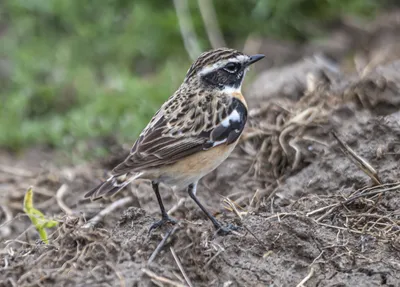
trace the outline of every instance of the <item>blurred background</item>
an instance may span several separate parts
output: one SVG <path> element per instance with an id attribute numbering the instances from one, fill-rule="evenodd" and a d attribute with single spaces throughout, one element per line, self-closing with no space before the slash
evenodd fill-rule
<path id="1" fill-rule="evenodd" d="M 179 86 L 190 64 L 202 51 L 221 46 L 227 46 L 249 53 L 265 53 L 268 59 L 255 70 L 266 69 L 292 62 L 321 49 L 333 59 L 346 56 L 338 45 L 349 45 L 348 41 L 358 42 L 354 39 L 344 39 L 331 32 L 347 28 L 360 29 L 383 10 L 387 10 L 396 5 L 396 1 L 350 0 L 185 0 L 164 1 L 154 0 L 52 0 L 1 0 L 0 8 L 0 147 L 8 150 L 19 151 L 38 145 L 54 148 L 85 158 L 106 155 L 110 144 L 132 143 L 162 102 L 168 98 Z M 247 81 L 255 78 L 254 70 Z M 345 54 L 352 55 L 346 47 Z"/>

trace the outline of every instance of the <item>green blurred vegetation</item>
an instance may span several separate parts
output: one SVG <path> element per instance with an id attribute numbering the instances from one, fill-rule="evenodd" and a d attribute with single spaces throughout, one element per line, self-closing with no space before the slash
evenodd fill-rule
<path id="1" fill-rule="evenodd" d="M 133 141 L 159 106 L 180 84 L 191 62 L 184 48 L 173 1 L 161 0 L 28 0 L 1 0 L 0 8 L 0 146 L 17 150 L 30 145 L 44 144 L 60 148 L 75 148 L 81 146 L 88 139 L 112 137 L 121 142 Z M 382 2 L 369 0 L 213 0 L 221 30 L 228 45 L 234 47 L 241 47 L 250 34 L 266 37 L 275 37 L 297 40 L 305 40 L 323 33 L 320 28 L 343 15 L 372 15 Z M 205 50 L 210 48 L 197 2 L 189 0 L 190 11 L 201 49 Z"/>

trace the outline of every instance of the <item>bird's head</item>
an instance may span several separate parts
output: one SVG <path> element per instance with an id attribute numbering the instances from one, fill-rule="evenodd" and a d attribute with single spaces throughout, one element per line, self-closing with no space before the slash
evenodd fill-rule
<path id="1" fill-rule="evenodd" d="M 261 54 L 249 56 L 235 50 L 226 48 L 219 48 L 217 49 L 202 53 L 189 69 L 185 79 L 185 83 L 190 84 L 197 84 L 201 87 L 223 90 L 231 89 L 240 90 L 245 74 L 249 66 L 265 57 Z"/>

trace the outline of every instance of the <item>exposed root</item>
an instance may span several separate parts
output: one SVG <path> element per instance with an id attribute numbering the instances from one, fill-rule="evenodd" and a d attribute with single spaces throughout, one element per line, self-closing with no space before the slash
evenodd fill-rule
<path id="1" fill-rule="evenodd" d="M 0 238 L 6 238 L 10 236 L 11 234 L 11 229 L 9 225 L 7 223 L 11 222 L 11 221 L 13 218 L 11 210 L 9 209 L 7 205 L 0 205 L 0 207 L 2 210 L 4 214 L 4 224 L 3 222 L 0 226 Z"/>
<path id="2" fill-rule="evenodd" d="M 312 267 L 310 267 L 310 271 L 306 277 L 297 285 L 295 286 L 298 287 L 303 287 L 306 285 L 304 285 L 314 274 L 314 268 Z"/>
<path id="3" fill-rule="evenodd" d="M 65 184 L 63 184 L 58 190 L 56 194 L 57 203 L 60 207 L 67 215 L 71 216 L 76 215 L 76 212 L 71 209 L 67 206 L 63 200 L 63 198 L 65 194 L 68 190 L 68 186 Z"/>

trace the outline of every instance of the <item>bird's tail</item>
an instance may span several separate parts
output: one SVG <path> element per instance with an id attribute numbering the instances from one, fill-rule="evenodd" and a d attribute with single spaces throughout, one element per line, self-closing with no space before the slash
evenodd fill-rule
<path id="1" fill-rule="evenodd" d="M 110 197 L 112 196 L 121 190 L 131 182 L 139 177 L 140 177 L 141 173 L 140 173 L 129 176 L 127 174 L 116 176 L 112 176 L 88 192 L 84 195 L 84 198 L 90 198 L 93 200 L 98 199 L 104 197 Z"/>

